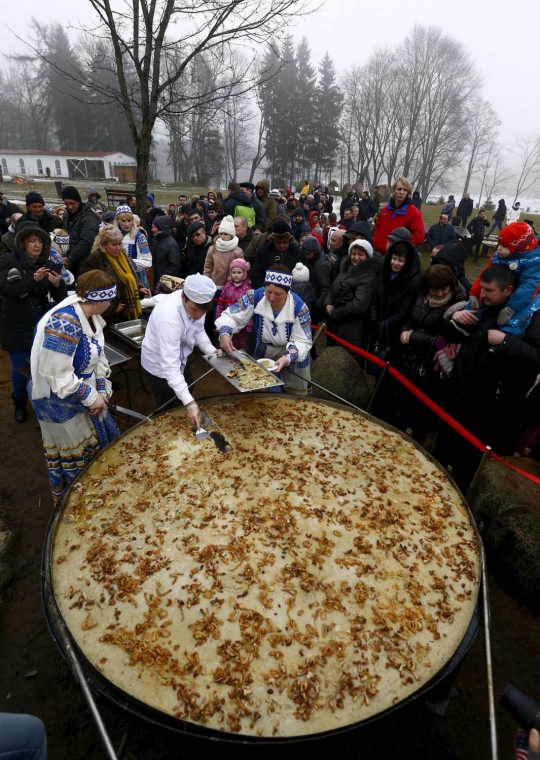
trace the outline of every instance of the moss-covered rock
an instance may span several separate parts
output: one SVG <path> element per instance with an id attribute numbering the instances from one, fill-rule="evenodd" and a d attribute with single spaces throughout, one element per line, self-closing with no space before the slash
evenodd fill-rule
<path id="1" fill-rule="evenodd" d="M 470 498 L 469 503 L 485 543 L 489 566 L 500 582 L 519 600 L 536 609 L 540 609 L 540 486 L 495 460 L 491 460 L 486 463 Z M 530 459 L 506 457 L 510 463 L 540 478 L 540 465 Z"/>
<path id="2" fill-rule="evenodd" d="M 365 408 L 369 400 L 373 385 L 373 380 L 365 374 L 362 368 L 347 350 L 339 346 L 333 346 L 326 349 L 312 364 L 311 373 L 312 380 L 358 407 Z M 334 397 L 313 386 L 313 392 L 316 397 L 327 400 L 336 401 Z"/>

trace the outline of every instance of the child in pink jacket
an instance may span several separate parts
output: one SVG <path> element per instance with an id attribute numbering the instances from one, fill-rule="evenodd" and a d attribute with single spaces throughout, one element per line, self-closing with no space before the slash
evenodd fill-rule
<path id="1" fill-rule="evenodd" d="M 230 267 L 230 277 L 222 289 L 220 296 L 220 300 L 217 305 L 216 315 L 216 319 L 220 317 L 222 313 L 230 304 L 224 301 L 236 302 L 246 294 L 251 288 L 247 273 L 247 262 L 242 258 L 237 258 L 232 261 Z M 248 351 L 248 337 L 247 333 L 253 331 L 253 320 L 246 327 L 233 336 L 233 343 L 235 348 Z"/>

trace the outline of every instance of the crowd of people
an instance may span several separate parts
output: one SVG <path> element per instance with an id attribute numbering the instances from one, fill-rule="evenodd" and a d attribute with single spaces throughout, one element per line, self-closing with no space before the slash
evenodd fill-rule
<path id="1" fill-rule="evenodd" d="M 217 190 L 189 198 L 185 195 L 162 209 L 148 193 L 144 219 L 137 217 L 135 195 L 128 195 L 115 211 L 107 210 L 91 187 L 84 202 L 76 187 L 65 187 L 61 205 L 48 205 L 37 191 L 28 192 L 24 211 L 0 194 L 0 341 L 9 356 L 15 419 L 25 423 L 29 398 L 40 425 L 53 498 L 57 501 L 87 462 L 120 434 L 107 408 L 112 391 L 105 350 L 105 327 L 118 321 L 139 319 L 150 312 L 140 359 L 158 409 L 183 404 L 190 424 L 201 427 L 200 410 L 190 391 L 191 379 L 188 360 L 196 345 L 207 355 L 244 349 L 256 358 L 272 358 L 288 393 L 310 395 L 310 364 L 316 355 L 311 326 L 326 323 L 328 346 L 346 340 L 348 351 L 368 374 L 374 367 L 354 348 L 366 350 L 392 364 L 480 439 L 501 454 L 519 454 L 540 460 L 540 250 L 533 223 L 520 220 L 519 202 L 509 210 L 501 199 L 487 235 L 498 229 L 497 247 L 473 284 L 466 278 L 465 261 L 484 255 L 487 220 L 484 208 L 474 213 L 472 200 L 466 194 L 457 206 L 452 195 L 444 205 L 437 223 L 426 229 L 421 212 L 422 198 L 405 177 L 398 177 L 386 202 L 380 190 L 350 190 L 342 199 L 338 214 L 328 189 L 306 181 L 301 193 L 271 189 L 268 181 L 230 183 L 225 197 Z M 455 432 L 445 425 L 438 427 L 424 405 L 386 377 L 375 400 L 374 412 L 430 448 L 464 490 L 470 481 L 477 463 Z M 171 292 L 170 280 L 182 285 Z"/>
<path id="2" fill-rule="evenodd" d="M 1 197 L 0 340 L 11 361 L 14 410 L 17 421 L 26 421 L 29 396 L 41 426 L 53 496 L 58 498 L 89 459 L 118 432 L 106 409 L 111 392 L 104 350 L 104 327 L 114 322 L 140 319 L 146 309 L 151 311 L 140 359 L 159 408 L 176 403 L 184 404 L 191 423 L 200 425 L 200 411 L 189 390 L 188 358 L 196 345 L 206 353 L 244 349 L 257 358 L 274 358 L 288 393 L 310 394 L 310 364 L 316 355 L 310 325 L 327 324 L 329 346 L 342 339 L 367 373 L 374 370 L 353 348 L 368 350 L 394 365 L 484 442 L 501 454 L 518 454 L 540 458 L 540 439 L 537 377 L 540 371 L 540 250 L 533 224 L 519 220 L 519 202 L 508 212 L 502 199 L 492 219 L 499 232 L 495 253 L 472 285 L 466 277 L 465 260 L 482 256 L 488 222 L 484 208 L 474 215 L 472 199 L 466 194 L 457 205 L 452 195 L 443 206 L 438 223 L 426 229 L 421 212 L 422 198 L 402 176 L 393 183 L 388 201 L 378 192 L 351 190 L 342 198 L 338 214 L 328 188 L 306 182 L 303 193 L 271 189 L 268 181 L 230 183 L 225 197 L 217 190 L 159 207 L 149 192 L 144 220 L 135 215 L 136 197 L 129 194 L 114 212 L 106 209 L 93 187 L 88 189 L 86 202 L 75 187 L 64 187 L 61 206 L 49 206 L 37 191 L 27 193 L 25 211 Z M 430 447 L 464 487 L 474 471 L 474 457 L 464 455 L 445 425 L 436 433 L 431 415 L 395 384 L 379 391 L 376 413 Z M 170 278 L 184 287 L 170 293 Z"/>

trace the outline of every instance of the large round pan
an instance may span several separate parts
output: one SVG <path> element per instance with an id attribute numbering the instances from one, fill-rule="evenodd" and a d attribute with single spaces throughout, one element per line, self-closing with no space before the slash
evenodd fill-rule
<path id="1" fill-rule="evenodd" d="M 47 529 L 42 560 L 42 596 L 46 620 L 51 634 L 61 653 L 65 657 L 66 635 L 77 652 L 82 669 L 91 688 L 137 718 L 166 729 L 189 736 L 240 744 L 272 745 L 294 743 L 321 739 L 358 728 L 385 717 L 424 697 L 445 679 L 451 680 L 473 642 L 478 630 L 482 603 L 479 582 L 477 600 L 466 633 L 449 659 L 433 676 L 416 691 L 392 706 L 366 718 L 326 731 L 296 736 L 261 737 L 222 731 L 173 717 L 141 701 L 118 687 L 108 679 L 88 660 L 71 635 L 57 603 L 54 592 L 52 571 L 53 551 L 57 527 L 68 502 L 70 491 L 85 474 L 87 467 L 73 483 L 54 509 Z M 427 452 L 422 449 L 409 437 L 383 422 L 363 412 L 365 417 L 390 430 L 418 448 L 431 463 L 448 477 L 443 467 Z M 317 399 L 307 399 L 311 402 L 343 410 L 355 415 L 363 414 L 341 404 Z M 468 515 L 479 545 L 481 541 L 474 519 L 465 501 L 461 496 L 462 504 Z M 238 396 L 228 396 L 206 399 L 212 403 L 229 403 Z M 107 447 L 107 449 L 120 444 L 125 435 L 132 432 L 132 428 Z M 262 396 L 267 398 L 266 394 L 252 394 Z M 456 492 L 461 493 L 454 484 Z"/>

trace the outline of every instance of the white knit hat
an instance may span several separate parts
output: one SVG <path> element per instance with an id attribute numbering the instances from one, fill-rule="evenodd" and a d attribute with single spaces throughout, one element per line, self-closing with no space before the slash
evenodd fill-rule
<path id="1" fill-rule="evenodd" d="M 232 216 L 228 215 L 223 218 L 219 226 L 218 231 L 220 233 L 224 233 L 233 236 L 235 235 L 234 220 Z"/>
<path id="2" fill-rule="evenodd" d="M 281 196 L 281 194 L 279 190 L 277 189 L 272 189 L 269 194 L 269 196 L 275 199 L 279 199 Z"/>
<path id="3" fill-rule="evenodd" d="M 349 256 L 352 250 L 355 246 L 362 247 L 366 252 L 369 258 L 373 258 L 373 249 L 371 244 L 366 240 L 361 239 L 357 239 L 350 244 L 348 250 Z"/>
<path id="4" fill-rule="evenodd" d="M 308 267 L 300 262 L 298 262 L 293 269 L 292 274 L 293 282 L 309 282 L 310 274 Z"/>

